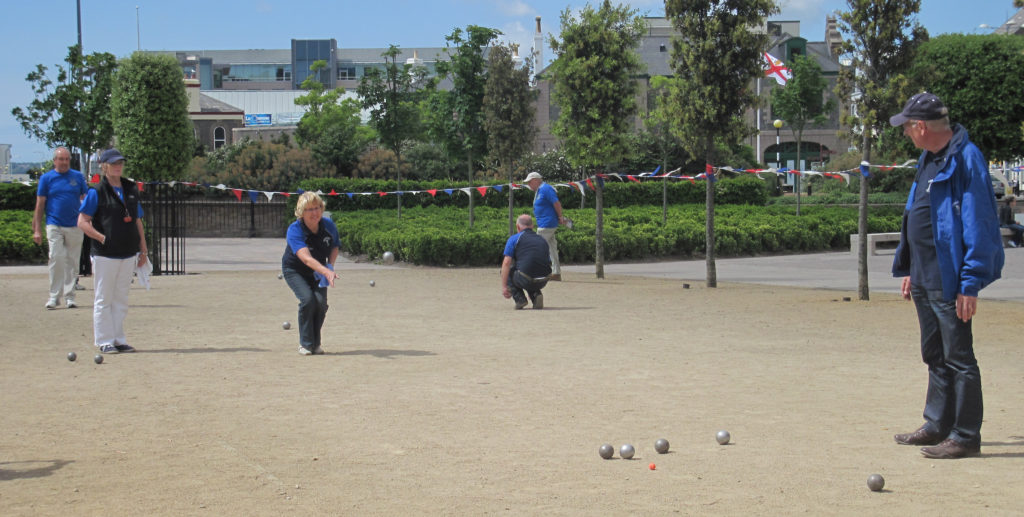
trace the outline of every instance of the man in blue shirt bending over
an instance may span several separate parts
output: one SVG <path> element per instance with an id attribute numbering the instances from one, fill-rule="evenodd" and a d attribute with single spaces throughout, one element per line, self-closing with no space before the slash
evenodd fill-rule
<path id="1" fill-rule="evenodd" d="M 523 309 L 527 304 L 527 298 L 524 294 L 524 289 L 535 309 L 543 309 L 543 296 L 540 290 L 546 286 L 551 269 L 551 263 L 547 241 L 532 230 L 532 218 L 528 213 L 518 216 L 517 223 L 518 233 L 510 237 L 506 243 L 501 271 L 501 285 L 504 298 L 512 298 L 515 302 L 515 310 Z"/>

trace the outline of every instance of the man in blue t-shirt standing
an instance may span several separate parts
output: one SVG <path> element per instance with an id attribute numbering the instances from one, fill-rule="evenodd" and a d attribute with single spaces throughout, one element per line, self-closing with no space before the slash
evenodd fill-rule
<path id="1" fill-rule="evenodd" d="M 534 204 L 534 215 L 537 220 L 537 233 L 548 243 L 552 269 L 550 280 L 561 281 L 560 268 L 557 245 L 556 234 L 559 225 L 566 222 L 562 212 L 562 208 L 554 187 L 542 181 L 542 176 L 537 172 L 531 172 L 526 177 L 524 183 L 535 193 Z"/>
<path id="2" fill-rule="evenodd" d="M 501 269 L 501 285 L 504 298 L 512 298 L 515 302 L 515 309 L 519 310 L 526 306 L 528 300 L 524 294 L 524 289 L 535 309 L 543 309 L 543 296 L 540 290 L 546 286 L 551 269 L 551 265 L 548 247 L 546 241 L 532 230 L 532 217 L 528 214 L 521 214 L 517 220 L 517 229 L 520 231 L 508 239 L 503 253 L 504 257 Z"/>
<path id="3" fill-rule="evenodd" d="M 67 308 L 76 308 L 75 288 L 84 233 L 77 226 L 80 203 L 89 189 L 82 172 L 70 168 L 71 158 L 69 150 L 64 147 L 57 147 L 53 158 L 54 168 L 43 175 L 39 180 L 33 224 L 33 240 L 37 245 L 42 243 L 42 232 L 44 227 L 49 248 L 48 264 L 49 274 L 49 296 L 45 307 L 50 310 L 57 308 L 63 295 Z"/>

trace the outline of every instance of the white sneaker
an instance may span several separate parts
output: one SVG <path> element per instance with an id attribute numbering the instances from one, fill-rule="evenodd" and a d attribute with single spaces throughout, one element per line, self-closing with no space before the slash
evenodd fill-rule
<path id="1" fill-rule="evenodd" d="M 67 300 L 66 302 L 66 306 L 68 309 L 72 309 L 77 307 L 77 303 L 73 300 Z"/>
<path id="2" fill-rule="evenodd" d="M 301 355 L 312 355 L 314 354 L 313 350 L 306 348 L 302 346 L 298 346 L 298 350 Z"/>
<path id="3" fill-rule="evenodd" d="M 51 310 L 56 309 L 58 303 L 56 299 L 50 299 L 45 305 L 45 309 Z"/>

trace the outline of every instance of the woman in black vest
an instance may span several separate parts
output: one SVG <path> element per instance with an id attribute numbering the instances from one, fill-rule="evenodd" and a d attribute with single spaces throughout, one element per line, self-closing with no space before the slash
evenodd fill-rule
<path id="1" fill-rule="evenodd" d="M 128 310 L 128 293 L 135 268 L 146 265 L 148 251 L 142 221 L 142 212 L 137 187 L 133 181 L 122 178 L 124 158 L 118 150 L 112 148 L 102 152 L 99 159 L 103 177 L 99 185 L 88 192 L 80 210 L 78 225 L 85 235 L 93 240 L 91 247 L 95 294 L 93 315 L 95 345 L 101 353 L 128 353 L 136 350 L 127 343 L 123 327 L 123 322 Z"/>
<path id="2" fill-rule="evenodd" d="M 339 251 L 339 238 L 336 225 L 330 219 L 323 216 L 324 202 L 317 193 L 305 192 L 298 199 L 295 211 L 297 220 L 290 225 L 286 234 L 286 246 L 282 259 L 282 275 L 298 300 L 299 353 L 305 355 L 319 355 L 325 353 L 321 347 L 321 331 L 328 308 L 327 299 L 327 286 L 334 286 L 337 275 L 333 270 Z"/>

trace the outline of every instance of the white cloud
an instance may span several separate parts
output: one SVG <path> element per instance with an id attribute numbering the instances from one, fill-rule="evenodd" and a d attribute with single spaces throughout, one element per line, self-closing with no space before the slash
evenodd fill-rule
<path id="1" fill-rule="evenodd" d="M 533 7 L 520 0 L 500 0 L 497 4 L 498 10 L 503 14 L 517 17 L 526 16 L 532 14 L 537 11 Z"/>

